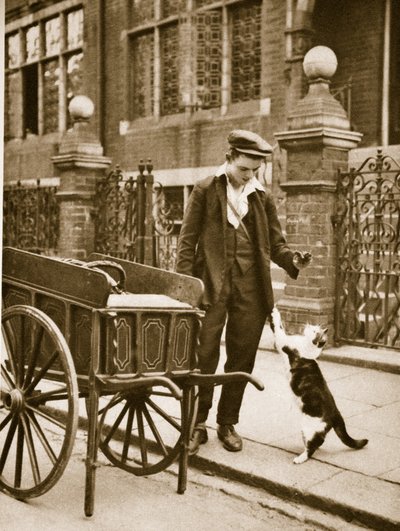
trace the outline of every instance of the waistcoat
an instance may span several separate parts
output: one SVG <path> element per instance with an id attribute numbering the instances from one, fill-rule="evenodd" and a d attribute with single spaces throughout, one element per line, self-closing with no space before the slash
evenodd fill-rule
<path id="1" fill-rule="evenodd" d="M 240 223 L 236 230 L 232 225 L 228 223 L 227 228 L 227 270 L 231 269 L 232 265 L 236 262 L 242 274 L 244 274 L 255 264 L 255 231 L 253 210 L 250 202 L 249 204 L 249 210 L 245 217 L 242 220 L 243 224 L 245 225 L 250 237 L 250 241 L 241 224 Z"/>

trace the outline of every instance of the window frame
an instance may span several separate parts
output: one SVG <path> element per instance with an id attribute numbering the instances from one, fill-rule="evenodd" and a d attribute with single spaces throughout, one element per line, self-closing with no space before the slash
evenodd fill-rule
<path id="1" fill-rule="evenodd" d="M 246 0 L 221 0 L 209 1 L 201 7 L 196 7 L 196 0 L 186 0 L 186 8 L 184 13 L 173 14 L 162 18 L 162 0 L 154 0 L 154 19 L 143 22 L 135 26 L 133 22 L 133 13 L 132 2 L 128 2 L 130 6 L 126 10 L 127 27 L 124 33 L 126 38 L 125 56 L 127 65 L 133 63 L 133 41 L 136 36 L 152 33 L 154 37 L 153 42 L 154 79 L 153 84 L 153 111 L 151 115 L 135 116 L 133 109 L 133 75 L 131 70 L 127 76 L 126 102 L 125 115 L 128 119 L 128 123 L 137 120 L 159 120 L 169 114 L 162 114 L 161 107 L 162 79 L 161 44 L 161 33 L 163 28 L 172 24 L 177 24 L 179 33 L 179 24 L 187 23 L 189 31 L 193 30 L 193 21 L 190 15 L 215 10 L 221 10 L 221 18 L 222 22 L 221 29 L 221 69 L 220 106 L 204 107 L 193 86 L 177 95 L 181 102 L 178 114 L 188 114 L 206 109 L 215 111 L 222 116 L 226 115 L 232 102 L 231 56 L 232 40 L 232 8 L 236 6 L 246 6 Z M 244 100 L 238 103 L 253 101 L 259 102 L 262 98 L 261 79 L 259 98 L 252 100 Z M 258 0 L 262 17 L 263 0 Z M 261 35 L 260 31 L 260 50 L 262 50 Z"/>
<path id="2" fill-rule="evenodd" d="M 82 30 L 82 39 L 80 43 L 74 46 L 68 47 L 67 28 L 67 18 L 70 13 L 81 10 L 84 20 L 84 7 L 81 0 L 68 0 L 68 1 L 39 11 L 33 15 L 22 17 L 7 24 L 5 30 L 5 48 L 6 52 L 5 63 L 5 83 L 8 83 L 8 75 L 17 74 L 19 85 L 21 89 L 20 104 L 21 119 L 12 135 L 5 137 L 5 141 L 17 138 L 26 138 L 28 134 L 26 128 L 25 100 L 24 87 L 25 72 L 36 64 L 37 76 L 37 115 L 35 136 L 42 136 L 65 132 L 68 125 L 68 102 L 67 98 L 68 68 L 68 61 L 72 56 L 84 54 L 84 39 Z M 53 131 L 46 131 L 45 126 L 44 93 L 45 64 L 58 59 L 58 101 L 57 128 Z M 53 19 L 58 19 L 60 36 L 59 51 L 46 52 L 46 23 Z M 26 56 L 26 39 L 27 31 L 33 27 L 38 27 L 38 56 L 30 60 Z M 13 35 L 18 35 L 19 41 L 19 55 L 17 64 L 9 67 L 8 60 L 8 38 Z M 5 136 L 8 131 L 4 130 Z"/>

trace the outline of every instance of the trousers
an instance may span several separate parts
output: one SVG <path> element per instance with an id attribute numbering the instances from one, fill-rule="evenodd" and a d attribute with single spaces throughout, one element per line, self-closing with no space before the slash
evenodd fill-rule
<path id="1" fill-rule="evenodd" d="M 216 372 L 220 357 L 220 345 L 222 333 L 226 322 L 225 342 L 226 346 L 226 362 L 224 366 L 224 373 L 240 371 L 251 373 L 253 369 L 260 339 L 267 315 L 260 275 L 255 264 L 243 274 L 235 262 L 225 278 L 219 300 L 207 309 L 200 334 L 198 357 L 198 365 L 201 373 L 212 374 Z M 247 381 L 223 384 L 217 412 L 217 424 L 238 424 L 239 414 Z M 214 386 L 199 386 L 199 403 L 196 423 L 206 422 L 213 400 Z"/>

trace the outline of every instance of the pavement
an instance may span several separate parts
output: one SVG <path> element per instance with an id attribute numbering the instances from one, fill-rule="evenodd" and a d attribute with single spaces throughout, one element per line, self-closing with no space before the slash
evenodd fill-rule
<path id="1" fill-rule="evenodd" d="M 230 480 L 232 486 L 243 484 L 262 489 L 266 498 L 272 494 L 292 502 L 297 506 L 315 508 L 343 519 L 343 527 L 332 529 L 349 529 L 352 524 L 380 530 L 400 529 L 400 353 L 388 350 L 351 347 L 327 348 L 319 360 L 319 364 L 345 420 L 350 435 L 355 438 L 368 438 L 369 444 L 361 450 L 353 450 L 345 446 L 332 430 L 323 445 L 309 461 L 296 466 L 292 459 L 303 450 L 300 426 L 300 413 L 294 401 L 287 379 L 283 361 L 274 349 L 272 331 L 266 325 L 261 341 L 253 374 L 263 381 L 266 389 L 261 392 L 248 384 L 242 406 L 240 423 L 235 427 L 244 440 L 243 451 L 236 453 L 227 452 L 222 446 L 216 435 L 216 409 L 221 387 L 216 387 L 213 406 L 208 421 L 209 441 L 200 447 L 199 453 L 189 459 L 188 479 L 195 478 L 201 474 Z M 224 346 L 217 372 L 223 372 Z M 86 426 L 85 408 L 81 407 L 82 427 Z"/>
<path id="2" fill-rule="evenodd" d="M 303 447 L 300 429 L 300 414 L 294 402 L 280 355 L 274 351 L 272 334 L 266 326 L 261 342 L 253 374 L 264 382 L 266 388 L 262 393 L 249 385 L 246 390 L 239 424 L 235 427 L 245 441 L 241 453 L 226 452 L 217 438 L 215 419 L 220 387 L 216 388 L 213 407 L 209 416 L 209 442 L 201 446 L 198 454 L 191 457 L 189 465 L 203 470 L 208 474 L 213 474 L 262 488 L 271 493 L 339 515 L 349 522 L 357 522 L 373 529 L 400 529 L 400 352 L 354 347 L 327 348 L 319 364 L 345 420 L 350 435 L 355 438 L 366 438 L 370 441 L 364 449 L 354 451 L 343 444 L 332 430 L 321 448 L 317 450 L 312 459 L 301 465 L 293 465 L 293 457 L 301 452 Z M 218 371 L 223 371 L 223 358 Z"/>

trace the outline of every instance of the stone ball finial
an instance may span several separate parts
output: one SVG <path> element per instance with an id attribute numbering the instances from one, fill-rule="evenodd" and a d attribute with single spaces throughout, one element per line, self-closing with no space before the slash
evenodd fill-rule
<path id="1" fill-rule="evenodd" d="M 72 98 L 69 104 L 68 109 L 71 116 L 74 122 L 82 122 L 89 121 L 92 116 L 94 112 L 94 105 L 91 99 L 84 95 L 77 95 Z"/>
<path id="2" fill-rule="evenodd" d="M 305 56 L 303 62 L 303 67 L 305 74 L 310 81 L 320 78 L 325 79 L 330 79 L 336 72 L 338 62 L 335 53 L 329 47 L 323 46 L 315 46 L 308 51 Z"/>

